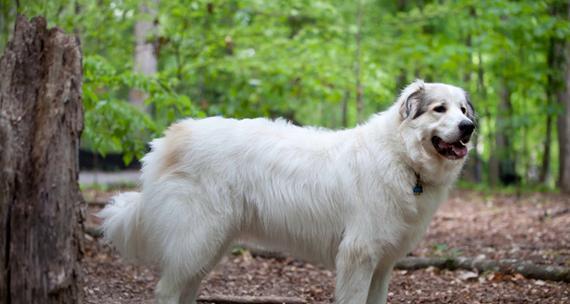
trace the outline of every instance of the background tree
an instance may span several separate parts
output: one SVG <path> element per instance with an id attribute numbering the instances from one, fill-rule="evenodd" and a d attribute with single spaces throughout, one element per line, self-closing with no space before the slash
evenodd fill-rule
<path id="1" fill-rule="evenodd" d="M 287 1 L 232 0 L 160 1 L 156 13 L 156 35 L 151 37 L 157 57 L 157 72 L 151 77 L 134 70 L 135 24 L 149 19 L 138 13 L 140 3 L 131 1 L 103 0 L 97 2 L 78 0 L 72 2 L 56 1 L 28 1 L 21 11 L 29 15 L 44 14 L 53 23 L 78 32 L 85 46 L 85 81 L 83 92 L 86 111 L 86 126 L 82 141 L 83 147 L 103 153 L 112 151 L 124 153 L 126 162 L 143 155 L 149 138 L 158 136 L 171 121 L 188 116 L 223 115 L 232 117 L 281 116 L 300 124 L 318 125 L 332 128 L 349 127 L 390 105 L 404 84 L 416 78 L 457 84 L 469 91 L 479 113 L 477 147 L 472 156 L 475 163 L 467 168 L 478 181 L 500 183 L 515 182 L 519 187 L 541 183 L 553 189 L 565 170 L 565 133 L 562 123 L 567 116 L 563 86 L 564 65 L 553 52 L 565 49 L 570 31 L 570 22 L 565 14 L 566 0 L 480 1 L 473 0 L 451 1 L 416 0 L 388 1 L 293 0 Z M 146 106 L 154 108 L 152 114 L 142 112 L 127 102 L 130 90 L 134 89 L 144 92 Z M 13 6 L 2 6 L 3 24 L 10 24 L 15 12 Z M 0 46 L 8 37 L 4 31 Z"/>
<path id="2" fill-rule="evenodd" d="M 156 43 L 157 29 L 157 21 L 156 17 L 158 0 L 152 1 L 143 1 L 139 4 L 137 13 L 141 15 L 135 23 L 134 30 L 135 39 L 134 58 L 134 73 L 138 73 L 143 75 L 152 77 L 157 71 Z M 141 109 L 145 110 L 144 101 L 148 97 L 145 92 L 135 88 L 130 90 L 129 95 L 129 101 Z"/>
<path id="3" fill-rule="evenodd" d="M 560 63 L 561 71 L 557 71 L 557 68 L 553 69 L 554 76 L 556 83 L 556 95 L 559 103 L 562 109 L 558 117 L 558 127 L 559 149 L 560 160 L 559 164 L 560 170 L 559 186 L 563 192 L 570 193 L 570 45 L 567 37 L 556 37 L 553 42 L 553 62 Z M 568 21 L 570 18 L 570 0 L 563 3 L 556 3 L 555 8 L 555 14 Z"/>

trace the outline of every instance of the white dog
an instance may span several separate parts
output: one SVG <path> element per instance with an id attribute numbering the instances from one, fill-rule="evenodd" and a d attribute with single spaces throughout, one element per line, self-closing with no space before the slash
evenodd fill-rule
<path id="1" fill-rule="evenodd" d="M 149 262 L 158 262 L 163 272 L 156 290 L 157 301 L 162 304 L 195 303 L 200 282 L 236 240 L 259 243 L 266 248 L 286 251 L 295 256 L 336 268 L 336 303 L 375 304 L 386 303 L 390 275 L 395 262 L 409 252 L 423 235 L 438 205 L 445 200 L 450 187 L 459 174 L 468 151 L 468 143 L 474 128 L 474 110 L 463 90 L 450 85 L 416 81 L 406 88 L 393 106 L 356 128 L 337 131 L 299 127 L 282 120 L 252 119 L 236 120 L 217 117 L 198 120 L 188 119 L 172 125 L 163 138 L 152 141 L 152 151 L 143 158 L 142 193 L 121 193 L 101 213 L 105 237 L 126 257 Z"/>

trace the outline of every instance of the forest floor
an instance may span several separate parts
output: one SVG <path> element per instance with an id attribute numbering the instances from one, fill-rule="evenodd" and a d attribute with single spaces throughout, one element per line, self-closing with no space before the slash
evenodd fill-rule
<path id="1" fill-rule="evenodd" d="M 532 194 L 514 195 L 498 194 L 488 195 L 471 191 L 455 191 L 447 202 L 443 204 L 436 214 L 424 239 L 412 255 L 435 257 L 463 256 L 468 257 L 485 257 L 489 259 L 518 259 L 545 265 L 554 265 L 570 267 L 570 197 L 553 194 Z M 570 303 L 570 283 L 526 279 L 520 275 L 507 275 L 496 273 L 479 273 L 462 270 L 451 271 L 428 268 L 414 271 L 395 270 L 390 286 L 388 302 L 392 304 L 415 303 Z M 334 272 L 292 258 L 282 257 L 270 258 L 254 257 L 246 251 L 238 255 L 227 255 L 202 284 L 200 295 L 270 296 L 285 296 L 305 299 L 309 303 L 333 303 Z M 87 236 L 83 266 L 85 277 L 85 303 L 94 304 L 135 303 L 153 303 L 153 290 L 158 278 L 157 269 L 132 265 L 124 262 L 118 255 L 100 240 Z M 86 200 L 100 200 L 110 194 L 96 191 L 85 191 Z M 97 225 L 97 219 L 92 215 L 101 207 L 89 206 L 87 225 Z"/>

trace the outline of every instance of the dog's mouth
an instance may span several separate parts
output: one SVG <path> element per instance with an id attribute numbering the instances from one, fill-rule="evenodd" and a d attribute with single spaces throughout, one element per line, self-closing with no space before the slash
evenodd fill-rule
<path id="1" fill-rule="evenodd" d="M 453 160 L 461 159 L 466 156 L 468 152 L 467 143 L 470 140 L 458 140 L 457 142 L 451 143 L 446 142 L 438 136 L 434 136 L 431 141 L 433 145 L 438 153 L 446 158 Z"/>

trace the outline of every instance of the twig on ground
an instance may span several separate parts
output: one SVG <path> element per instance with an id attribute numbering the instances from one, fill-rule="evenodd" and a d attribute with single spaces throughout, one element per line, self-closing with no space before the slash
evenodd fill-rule
<path id="1" fill-rule="evenodd" d="M 530 262 L 511 259 L 495 260 L 476 258 L 468 258 L 464 257 L 452 258 L 436 258 L 414 257 L 406 257 L 398 262 L 395 267 L 396 269 L 409 270 L 415 270 L 423 268 L 432 267 L 451 270 L 461 269 L 470 270 L 476 270 L 480 272 L 484 272 L 488 271 L 497 272 L 505 274 L 511 274 L 518 273 L 530 279 L 570 282 L 570 268 L 560 266 L 540 265 Z"/>
<path id="2" fill-rule="evenodd" d="M 551 210 L 544 210 L 544 213 L 539 216 L 539 220 L 542 221 L 543 221 L 548 218 L 551 219 L 570 213 L 570 208 L 557 208 L 559 209 Z"/>
<path id="3" fill-rule="evenodd" d="M 258 296 L 254 297 L 248 296 L 237 296 L 215 295 L 208 296 L 200 296 L 197 300 L 198 303 L 204 303 L 227 304 L 304 304 L 308 303 L 303 299 L 294 297 L 263 296 Z"/>

